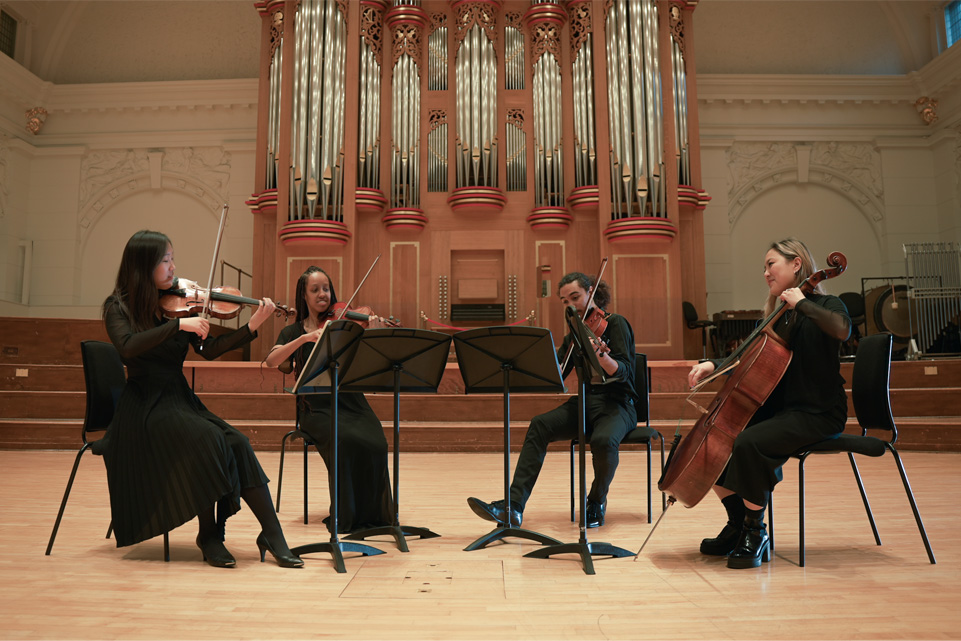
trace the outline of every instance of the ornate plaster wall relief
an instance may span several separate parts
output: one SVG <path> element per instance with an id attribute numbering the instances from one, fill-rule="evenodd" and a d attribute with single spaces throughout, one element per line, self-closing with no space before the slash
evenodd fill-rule
<path id="1" fill-rule="evenodd" d="M 750 202 L 766 189 L 779 184 L 815 183 L 842 194 L 856 206 L 877 231 L 884 216 L 883 189 L 880 154 L 873 145 L 866 143 L 829 143 L 797 144 L 781 142 L 765 143 L 735 143 L 726 153 L 729 172 L 728 195 L 729 199 L 728 218 L 732 227 Z"/>
<path id="2" fill-rule="evenodd" d="M 812 164 L 834 169 L 858 183 L 878 199 L 883 199 L 883 181 L 881 171 L 881 154 L 872 144 L 866 143 L 821 142 L 814 144 L 811 159 Z"/>
<path id="3" fill-rule="evenodd" d="M 90 229 L 116 202 L 136 192 L 157 189 L 180 191 L 201 202 L 211 214 L 216 216 L 227 199 L 231 166 L 231 154 L 219 147 L 181 147 L 162 150 L 130 149 L 95 150 L 86 155 L 81 162 L 79 225 L 80 229 L 79 238 L 81 246 L 85 245 Z"/>

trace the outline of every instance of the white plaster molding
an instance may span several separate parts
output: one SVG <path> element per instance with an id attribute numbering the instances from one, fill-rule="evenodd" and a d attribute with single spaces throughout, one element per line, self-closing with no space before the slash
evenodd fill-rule
<path id="1" fill-rule="evenodd" d="M 916 86 L 905 76 L 802 75 L 760 74 L 704 74 L 697 77 L 698 101 L 709 104 L 716 102 L 769 103 L 834 103 L 839 105 L 890 104 L 914 103 L 918 96 Z"/>
<path id="2" fill-rule="evenodd" d="M 222 206 L 229 198 L 229 184 L 231 165 L 231 153 L 219 147 L 179 147 L 160 150 L 132 149 L 94 150 L 81 160 L 80 203 L 77 225 L 79 256 L 83 255 L 91 231 L 102 217 L 115 205 L 124 199 L 142 191 L 159 190 L 180 192 L 203 204 L 212 217 L 217 219 Z M 151 167 L 151 156 L 160 160 L 159 176 Z"/>
<path id="3" fill-rule="evenodd" d="M 184 110 L 239 107 L 256 109 L 258 102 L 258 79 L 239 79 L 233 80 L 111 83 L 54 86 L 44 107 L 51 113 L 159 110 L 160 109 Z"/>
<path id="4" fill-rule="evenodd" d="M 818 185 L 839 193 L 855 205 L 869 223 L 878 238 L 883 234 L 880 226 L 885 214 L 880 169 L 880 155 L 876 148 L 850 143 L 815 144 L 812 150 L 806 180 L 800 173 L 795 144 L 783 142 L 760 145 L 753 143 L 736 143 L 727 153 L 729 171 L 728 218 L 731 230 L 746 207 L 760 194 L 782 184 L 797 184 L 804 183 Z"/>

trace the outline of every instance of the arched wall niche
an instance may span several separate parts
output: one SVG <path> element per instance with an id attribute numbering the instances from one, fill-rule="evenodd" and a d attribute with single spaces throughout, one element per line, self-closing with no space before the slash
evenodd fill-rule
<path id="1" fill-rule="evenodd" d="M 791 236 L 799 238 L 808 246 L 818 267 L 823 269 L 828 253 L 841 251 L 848 260 L 848 269 L 834 280 L 825 281 L 824 289 L 834 295 L 847 291 L 861 292 L 861 278 L 889 275 L 882 273 L 882 251 L 875 225 L 846 193 L 817 183 L 799 184 L 783 183 L 758 193 L 742 208 L 732 226 L 730 238 L 731 274 L 731 309 L 761 309 L 766 295 L 766 284 L 763 278 L 763 257 L 771 243 Z"/>

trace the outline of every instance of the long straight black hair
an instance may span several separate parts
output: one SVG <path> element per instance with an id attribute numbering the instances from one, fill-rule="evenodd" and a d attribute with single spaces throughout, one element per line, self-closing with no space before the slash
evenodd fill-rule
<path id="1" fill-rule="evenodd" d="M 104 301 L 101 314 L 105 318 L 108 308 L 113 304 L 117 304 L 130 321 L 135 331 L 142 331 L 154 327 L 159 317 L 159 297 L 157 288 L 153 278 L 153 272 L 163 259 L 171 240 L 161 232 L 142 230 L 135 233 L 128 241 L 123 252 L 113 293 Z"/>

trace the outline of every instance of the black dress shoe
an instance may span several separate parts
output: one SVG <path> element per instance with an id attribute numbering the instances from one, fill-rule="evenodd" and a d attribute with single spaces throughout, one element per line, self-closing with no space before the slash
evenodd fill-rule
<path id="1" fill-rule="evenodd" d="M 222 541 L 216 540 L 212 540 L 202 541 L 199 534 L 195 542 L 202 552 L 203 560 L 213 567 L 218 567 L 227 568 L 236 566 L 236 561 L 226 548 Z"/>
<path id="2" fill-rule="evenodd" d="M 768 562 L 770 558 L 770 541 L 764 524 L 760 519 L 747 517 L 735 548 L 728 557 L 727 567 L 739 569 L 758 567 L 764 562 Z"/>
<path id="3" fill-rule="evenodd" d="M 491 503 L 486 503 L 475 497 L 470 497 L 467 501 L 473 512 L 480 517 L 486 520 L 498 523 L 504 526 L 512 525 L 510 526 L 520 527 L 523 518 L 522 512 L 512 506 L 510 510 L 510 525 L 507 521 L 507 517 L 506 504 L 504 500 L 498 500 Z"/>
<path id="4" fill-rule="evenodd" d="M 586 517 L 586 528 L 595 528 L 604 525 L 606 509 L 606 501 L 603 503 L 598 503 L 589 499 L 587 502 Z"/>
<path id="5" fill-rule="evenodd" d="M 729 521 L 715 538 L 704 538 L 700 545 L 700 551 L 702 554 L 715 556 L 727 556 L 734 550 L 738 542 L 741 532 L 741 527 L 734 526 Z"/>

